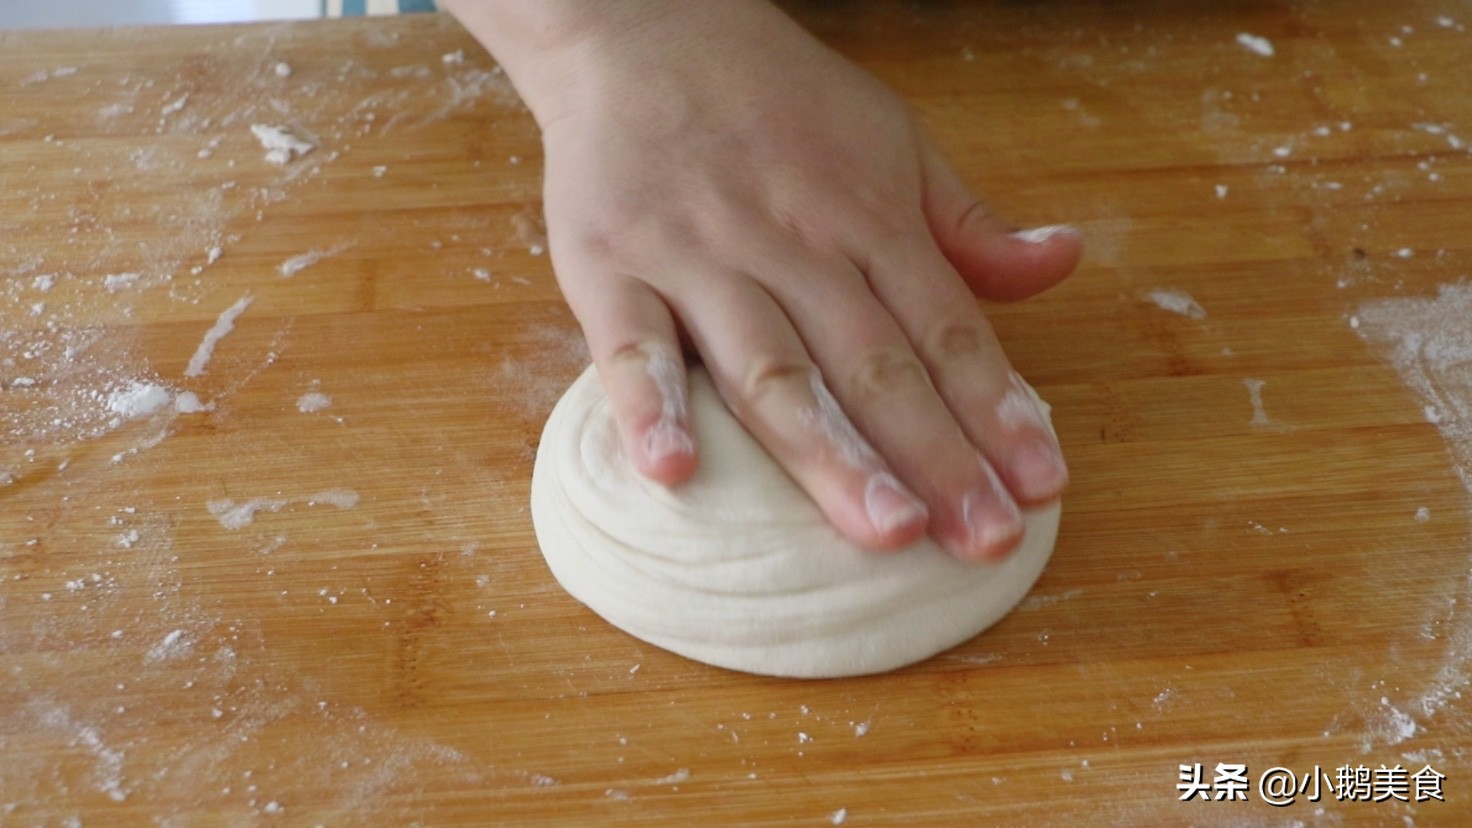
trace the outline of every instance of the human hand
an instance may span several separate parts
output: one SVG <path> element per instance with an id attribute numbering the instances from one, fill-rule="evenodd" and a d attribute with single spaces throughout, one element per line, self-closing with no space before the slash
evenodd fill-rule
<path id="1" fill-rule="evenodd" d="M 1068 482 L 1061 452 L 975 301 L 1020 299 L 1061 281 L 1077 264 L 1082 242 L 1069 227 L 1012 233 L 968 192 L 896 95 L 759 0 L 639 0 L 596 6 L 547 0 L 506 18 L 517 0 L 458 0 L 452 8 L 501 60 L 542 126 L 546 161 L 545 201 L 549 246 L 560 285 L 584 332 L 610 397 L 627 453 L 647 476 L 673 486 L 695 471 L 699 454 L 687 413 L 682 334 L 702 359 L 731 411 L 805 490 L 842 535 L 869 548 L 901 548 L 927 532 L 962 560 L 997 559 L 1017 547 L 1025 527 L 1018 507 L 1052 501 Z"/>

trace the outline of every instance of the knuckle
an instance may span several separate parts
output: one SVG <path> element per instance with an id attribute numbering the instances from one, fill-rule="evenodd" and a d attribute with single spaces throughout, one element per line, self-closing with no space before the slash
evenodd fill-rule
<path id="1" fill-rule="evenodd" d="M 629 376 L 636 375 L 649 376 L 658 381 L 661 375 L 673 370 L 680 370 L 679 354 L 666 344 L 654 339 L 641 338 L 623 340 L 607 351 L 607 355 L 604 361 L 607 366 L 617 371 L 619 376 Z"/>
<path id="2" fill-rule="evenodd" d="M 576 242 L 578 246 L 597 259 L 604 260 L 614 259 L 621 253 L 622 241 L 626 236 L 606 227 L 588 228 L 580 233 Z"/>
<path id="3" fill-rule="evenodd" d="M 622 367 L 627 366 L 637 366 L 641 367 L 648 362 L 657 346 L 645 340 L 628 340 L 617 345 L 610 350 L 608 360 L 610 364 Z"/>
<path id="4" fill-rule="evenodd" d="M 878 349 L 862 355 L 851 375 L 851 388 L 855 393 L 864 397 L 874 397 L 913 390 L 917 385 L 929 385 L 929 375 L 924 365 L 906 345 Z"/>
<path id="5" fill-rule="evenodd" d="M 979 405 L 991 406 L 1008 390 L 1007 360 L 982 318 L 962 316 L 950 318 L 936 324 L 926 338 L 926 353 L 942 382 L 954 394 L 960 394 L 968 408 Z"/>
<path id="6" fill-rule="evenodd" d="M 594 260 L 619 266 L 637 264 L 649 250 L 685 250 L 697 248 L 703 239 L 700 229 L 693 219 L 687 216 L 652 215 L 646 210 L 611 210 L 607 216 L 586 222 L 571 233 L 573 245 Z"/>
<path id="7" fill-rule="evenodd" d="M 785 208 L 773 208 L 772 213 L 772 220 L 785 236 L 793 240 L 801 247 L 821 254 L 833 254 L 841 251 L 842 247 L 831 223 L 826 218 L 815 220 L 808 211 Z"/>
<path id="8" fill-rule="evenodd" d="M 797 386 L 806 387 L 810 386 L 817 369 L 811 362 L 806 359 L 769 355 L 756 358 L 749 365 L 742 379 L 741 396 L 747 405 L 754 405 L 777 392 Z"/>
<path id="9" fill-rule="evenodd" d="M 949 360 L 973 358 L 984 355 L 987 351 L 987 339 L 983 325 L 978 320 L 967 318 L 950 318 L 935 324 L 927 338 L 927 349 L 938 358 L 942 360 Z"/>

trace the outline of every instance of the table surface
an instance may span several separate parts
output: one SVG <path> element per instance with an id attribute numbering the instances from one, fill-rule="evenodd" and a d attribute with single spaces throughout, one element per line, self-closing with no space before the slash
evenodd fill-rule
<path id="1" fill-rule="evenodd" d="M 469 824 L 1472 825 L 1472 641 L 1468 490 L 1472 483 L 1471 96 L 1466 94 L 1472 8 L 1453 0 L 1317 3 L 812 3 L 791 6 L 805 25 L 901 91 L 972 183 L 1019 225 L 1074 221 L 1091 249 L 1077 276 L 1039 299 L 990 311 L 1012 359 L 1050 402 L 1074 474 L 1055 557 L 1030 598 L 994 629 L 951 651 L 891 675 L 818 682 L 774 680 L 703 667 L 618 633 L 560 591 L 540 559 L 526 507 L 540 424 L 587 357 L 542 251 L 538 133 L 504 77 L 454 22 L 441 16 L 235 27 L 0 34 L 0 731 L 0 825 Z M 1373 781 L 1270 808 L 1256 783 L 1273 766 L 1313 780 L 1361 765 Z M 1178 802 L 1182 767 L 1200 763 L 1211 786 L 1221 763 L 1247 765 L 1248 801 Z M 316 149 L 283 165 L 270 164 L 250 125 L 285 126 Z M 1444 801 L 1399 802 L 1397 768 L 1442 773 Z"/>

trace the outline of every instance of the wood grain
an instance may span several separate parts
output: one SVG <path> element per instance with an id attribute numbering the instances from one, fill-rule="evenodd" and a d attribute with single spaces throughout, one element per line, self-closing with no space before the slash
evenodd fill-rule
<path id="1" fill-rule="evenodd" d="M 546 412 L 586 358 L 540 247 L 540 151 L 534 125 L 488 57 L 445 16 L 260 26 L 0 34 L 0 634 L 0 825 L 660 825 L 1472 825 L 1468 489 L 1472 474 L 1472 348 L 1456 322 L 1457 285 L 1472 272 L 1472 100 L 1466 93 L 1472 11 L 1451 0 L 1331 3 L 796 3 L 797 18 L 906 96 L 971 183 L 1019 226 L 1073 220 L 1089 236 L 1090 255 L 1075 278 L 1037 300 L 990 310 L 1011 357 L 1053 405 L 1074 476 L 1055 559 L 1030 600 L 991 631 L 949 653 L 891 675 L 827 682 L 777 681 L 702 667 L 619 634 L 560 591 L 539 558 L 526 507 L 531 459 Z M 1445 775 L 1444 802 L 1295 802 L 1177 802 L 1181 763 L 1295 769 L 1430 765 Z M 198 395 L 211 411 L 123 416 L 108 406 L 138 383 Z M 284 167 L 266 163 L 250 124 L 286 125 L 318 148 Z M 252 298 L 197 378 L 183 372 L 222 310 Z M 1149 299 L 1155 290 L 1187 291 L 1206 315 L 1172 314 Z M 1270 39 L 1276 54 L 1262 58 L 1235 42 L 1243 31 Z M 312 250 L 324 255 L 287 279 L 280 265 Z M 331 397 L 325 410 L 299 410 L 309 393 Z M 1262 381 L 1258 413 L 1246 381 Z"/>

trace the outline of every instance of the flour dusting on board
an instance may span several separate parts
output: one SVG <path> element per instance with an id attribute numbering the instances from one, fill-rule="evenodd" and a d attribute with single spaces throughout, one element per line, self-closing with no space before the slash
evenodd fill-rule
<path id="1" fill-rule="evenodd" d="M 319 391 L 311 391 L 299 397 L 296 403 L 297 410 L 302 413 L 314 413 L 328 409 L 333 404 L 330 396 Z"/>
<path id="2" fill-rule="evenodd" d="M 538 325 L 526 332 L 514 351 L 531 356 L 522 358 L 504 357 L 492 374 L 490 382 L 496 392 L 528 419 L 539 422 L 545 419 L 558 399 L 589 361 L 589 355 L 582 334 L 574 327 Z"/>
<path id="3" fill-rule="evenodd" d="M 1243 48 L 1252 53 L 1262 57 L 1274 57 L 1275 49 L 1272 43 L 1268 38 L 1244 32 L 1236 35 L 1236 42 Z"/>
<path id="4" fill-rule="evenodd" d="M 1164 310 L 1198 320 L 1205 319 L 1206 313 L 1202 307 L 1190 294 L 1183 290 L 1173 289 L 1153 289 L 1144 294 L 1145 298 Z"/>
<path id="5" fill-rule="evenodd" d="M 240 529 L 251 524 L 258 512 L 276 512 L 285 507 L 287 501 L 279 498 L 256 498 L 238 502 L 228 498 L 208 501 L 206 505 L 208 510 L 224 528 L 232 530 Z"/>
<path id="6" fill-rule="evenodd" d="M 172 394 L 162 386 L 156 383 L 132 380 L 124 386 L 114 390 L 107 396 L 107 408 L 123 419 L 133 419 L 152 414 L 172 401 Z"/>
<path id="7" fill-rule="evenodd" d="M 204 373 L 216 346 L 221 339 L 233 330 L 235 322 L 253 301 L 252 297 L 247 296 L 242 298 L 221 313 L 211 328 L 207 331 L 184 371 L 185 377 L 197 377 Z"/>
<path id="8" fill-rule="evenodd" d="M 252 124 L 250 130 L 266 151 L 265 160 L 275 165 L 284 165 L 295 159 L 310 153 L 316 148 L 315 144 L 300 138 L 284 127 L 261 124 Z"/>
<path id="9" fill-rule="evenodd" d="M 1472 493 L 1472 321 L 1472 283 L 1442 285 L 1436 298 L 1399 298 L 1371 301 L 1361 306 L 1356 315 L 1359 322 L 1356 332 L 1368 342 L 1390 347 L 1386 355 L 1405 381 L 1421 396 L 1426 419 L 1439 429 L 1456 460 L 1456 471 Z"/>
<path id="10" fill-rule="evenodd" d="M 359 503 L 359 495 L 355 490 L 337 488 L 320 491 L 307 496 L 293 499 L 278 497 L 258 497 L 240 501 L 228 498 L 210 500 L 206 504 L 207 511 L 227 530 L 240 530 L 252 524 L 258 514 L 280 512 L 291 504 L 296 503 L 308 506 L 329 505 L 342 509 L 352 509 Z"/>
<path id="11" fill-rule="evenodd" d="M 1266 412 L 1262 394 L 1266 380 L 1249 378 L 1243 380 L 1249 395 L 1249 400 L 1252 406 L 1253 414 L 1250 424 L 1256 427 L 1271 425 L 1271 421 Z"/>
<path id="12" fill-rule="evenodd" d="M 1419 396 L 1427 419 L 1444 439 L 1456 473 L 1472 498 L 1472 323 L 1472 283 L 1441 285 L 1436 297 L 1378 299 L 1361 305 L 1356 314 L 1359 324 L 1354 329 L 1362 339 L 1384 349 L 1384 355 L 1404 380 Z M 1440 634 L 1446 645 L 1440 666 L 1430 684 L 1397 701 L 1383 697 L 1381 718 L 1370 738 L 1388 744 L 1399 744 L 1438 722 L 1459 729 L 1467 727 L 1464 719 L 1446 722 L 1472 681 L 1472 619 L 1467 615 L 1472 603 L 1472 585 L 1464 572 L 1461 593 L 1445 611 L 1447 621 Z"/>
<path id="13" fill-rule="evenodd" d="M 317 264 L 324 259 L 342 252 L 353 246 L 351 242 L 346 242 L 327 248 L 315 249 L 289 258 L 281 263 L 278 267 L 278 272 L 281 278 L 291 278 L 304 270 Z"/>
<path id="14" fill-rule="evenodd" d="M 319 676 L 312 659 L 283 659 L 282 638 L 260 619 L 279 604 L 332 609 L 393 639 L 404 616 L 371 578 L 351 567 L 320 573 L 332 597 L 281 589 L 283 568 L 316 565 L 293 551 L 309 532 L 351 544 L 355 537 L 336 533 L 366 498 L 328 478 L 284 494 L 231 466 L 226 499 L 164 496 L 142 481 L 159 472 L 209 491 L 213 479 L 192 464 L 215 451 L 268 450 L 298 438 L 289 428 L 247 445 L 250 417 L 280 415 L 303 389 L 253 411 L 231 398 L 292 344 L 280 335 L 246 363 L 232 359 L 245 344 L 230 337 L 251 299 L 217 293 L 246 275 L 285 294 L 311 287 L 268 280 L 297 274 L 322 257 L 280 259 L 338 239 L 296 236 L 295 193 L 326 181 L 334 163 L 354 151 L 383 152 L 372 144 L 396 127 L 404 133 L 465 112 L 513 105 L 509 83 L 482 53 L 403 77 L 355 59 L 353 52 L 306 53 L 300 37 L 278 26 L 245 31 L 220 27 L 199 32 L 199 51 L 151 50 L 147 66 L 107 73 L 98 65 L 32 67 L 28 78 L 55 106 L 21 96 L 0 114 L 0 135 L 37 163 L 0 164 L 0 190 L 12 204 L 13 232 L 0 234 L 0 488 L 8 499 L 0 530 L 0 823 L 77 825 L 100 804 L 125 803 L 135 821 L 172 825 L 204 813 L 227 823 L 338 821 L 405 824 L 426 817 L 427 791 L 446 783 L 470 790 L 522 782 L 521 771 L 472 771 L 464 756 L 446 744 L 396 728 Z M 560 334 L 530 340 L 528 372 L 557 375 L 568 351 Z M 163 354 L 153 327 L 193 318 L 200 328 Z M 425 14 L 403 24 L 435 37 L 464 37 L 454 23 Z M 210 436 L 196 453 L 168 443 L 174 422 Z M 205 562 L 248 562 L 239 581 L 224 582 Z M 409 118 L 417 99 L 431 100 L 429 117 Z M 253 531 L 268 522 L 290 527 L 293 533 Z M 394 49 L 396 38 L 370 37 L 370 44 Z M 296 239 L 300 248 L 280 250 L 280 238 Z M 75 61 L 108 60 L 78 51 Z"/>

